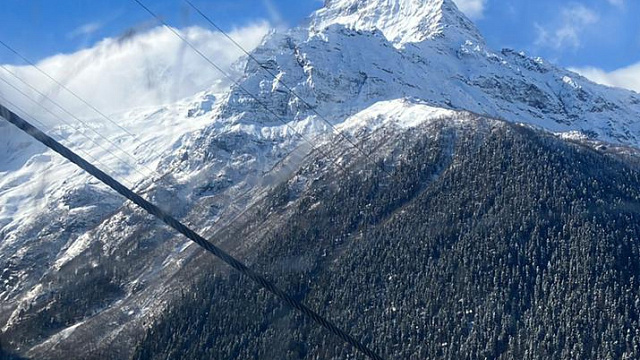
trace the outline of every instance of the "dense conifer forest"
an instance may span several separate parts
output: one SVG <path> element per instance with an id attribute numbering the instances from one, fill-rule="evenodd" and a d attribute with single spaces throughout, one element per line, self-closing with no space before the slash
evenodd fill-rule
<path id="1" fill-rule="evenodd" d="M 362 141 L 377 163 L 360 155 L 358 151 L 330 149 L 340 157 L 340 166 L 320 157 L 311 157 L 298 173 L 254 208 L 241 226 L 232 226 L 226 235 L 253 244 L 242 259 L 385 357 L 395 359 L 640 359 L 640 175 L 635 164 L 608 149 L 568 142 L 527 127 L 469 116 L 464 122 L 448 119 L 401 133 L 381 130 Z M 165 315 L 151 325 L 137 345 L 133 359 L 347 359 L 360 357 L 354 351 L 250 282 L 213 261 L 200 261 L 192 284 L 186 284 Z"/>

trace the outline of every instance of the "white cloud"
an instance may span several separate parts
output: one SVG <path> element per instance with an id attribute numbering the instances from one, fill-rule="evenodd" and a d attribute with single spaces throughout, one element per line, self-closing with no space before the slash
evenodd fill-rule
<path id="1" fill-rule="evenodd" d="M 605 85 L 619 87 L 633 90 L 640 93 L 640 62 L 635 64 L 609 72 L 594 67 L 570 68 L 570 70 L 576 72 L 597 83 Z"/>
<path id="2" fill-rule="evenodd" d="M 623 8 L 625 4 L 625 0 L 607 0 L 609 3 L 613 5 L 618 7 Z"/>
<path id="3" fill-rule="evenodd" d="M 459 9 L 464 13 L 470 18 L 475 19 L 479 19 L 483 17 L 484 8 L 487 0 L 454 0 Z"/>
<path id="4" fill-rule="evenodd" d="M 158 105 L 172 102 L 210 88 L 229 85 L 229 81 L 166 28 L 158 27 L 140 34 L 117 39 L 109 38 L 101 41 L 93 47 L 70 54 L 52 56 L 38 63 L 39 67 L 104 113 L 113 113 L 137 107 Z M 180 32 L 203 53 L 228 72 L 243 53 L 219 33 L 196 27 L 191 27 Z M 87 117 L 98 117 L 92 110 L 30 66 L 7 66 L 10 70 L 78 116 Z M 238 29 L 229 34 L 246 49 L 251 50 L 257 46 L 271 27 L 264 21 Z M 41 110 L 0 80 L 0 94 L 33 113 L 42 114 Z M 21 88 L 42 104 L 68 118 L 45 99 L 19 82 L 0 67 L 0 77 Z"/>
<path id="5" fill-rule="evenodd" d="M 263 0 L 263 4 L 266 9 L 270 19 L 271 23 L 277 28 L 285 29 L 287 25 L 280 11 L 276 5 L 270 0 Z"/>
<path id="6" fill-rule="evenodd" d="M 68 39 L 69 38 L 75 38 L 79 36 L 88 36 L 94 33 L 99 30 L 103 27 L 103 24 L 99 22 L 91 22 L 86 24 L 85 24 L 78 27 L 72 31 L 67 34 Z"/>
<path id="7" fill-rule="evenodd" d="M 568 47 L 577 48 L 581 47 L 581 36 L 588 26 L 595 24 L 599 21 L 599 17 L 597 13 L 581 4 L 576 3 L 563 8 L 560 12 L 560 16 L 554 23 L 544 26 L 537 23 L 535 25 L 538 35 L 535 44 L 542 47 L 549 47 L 557 50 Z"/>

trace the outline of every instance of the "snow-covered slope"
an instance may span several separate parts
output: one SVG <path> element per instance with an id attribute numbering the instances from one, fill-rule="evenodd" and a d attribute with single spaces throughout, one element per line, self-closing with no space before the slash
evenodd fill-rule
<path id="1" fill-rule="evenodd" d="M 99 182 L 53 152 L 39 145 L 13 126 L 3 121 L 0 125 L 0 152 L 3 156 L 0 165 L 0 255 L 0 298 L 4 305 L 14 306 L 18 304 L 10 301 L 24 297 L 24 291 L 38 285 L 38 279 L 52 269 L 57 269 L 88 248 L 86 232 L 101 223 L 124 204 L 124 200 Z M 48 133 L 127 185 L 134 187 L 146 186 L 161 177 L 155 169 L 165 153 L 180 145 L 180 140 L 185 134 L 203 127 L 211 121 L 210 115 L 215 106 L 215 94 L 202 93 L 168 107 L 132 110 L 110 117 L 129 133 L 98 119 L 73 126 L 65 124 L 46 128 Z M 7 313 L 0 307 L 0 325 L 4 328 L 12 312 Z"/>
<path id="2" fill-rule="evenodd" d="M 399 47 L 408 43 L 414 43 L 445 35 L 482 43 L 482 38 L 475 26 L 460 12 L 452 1 L 448 0 L 379 0 L 373 1 L 351 0 L 327 0 L 323 8 L 317 11 L 312 17 L 312 29 L 319 31 L 334 24 L 340 24 L 350 29 L 368 31 L 381 30 L 387 39 Z"/>
<path id="3" fill-rule="evenodd" d="M 131 186 L 159 175 L 154 170 L 164 151 L 171 150 L 181 136 L 205 126 L 210 121 L 203 112 L 209 112 L 215 100 L 215 95 L 203 93 L 171 107 L 133 110 L 111 117 L 121 128 L 100 119 L 75 125 L 63 123 L 57 126 L 45 127 L 49 134 L 97 164 L 113 176 Z M 0 125 L 0 150 L 9 156 L 0 165 L 0 231 L 6 235 L 0 245 L 0 250 L 11 242 L 13 232 L 36 218 L 32 212 L 44 209 L 73 189 L 90 182 L 90 178 L 76 167 L 37 143 L 9 124 L 3 121 Z"/>
<path id="4" fill-rule="evenodd" d="M 132 111 L 121 114 L 117 120 L 141 138 L 143 146 L 123 135 L 111 138 L 165 178 L 161 179 L 126 173 L 120 175 L 138 183 L 138 189 L 208 235 L 233 218 L 265 190 L 283 180 L 316 145 L 339 140 L 326 122 L 330 123 L 355 142 L 365 133 L 382 127 L 401 131 L 433 118 L 454 118 L 457 111 L 468 111 L 561 133 L 567 132 L 625 145 L 640 147 L 640 96 L 633 92 L 599 86 L 578 75 L 513 50 L 490 50 L 471 22 L 448 0 L 333 0 L 311 16 L 309 26 L 269 35 L 253 53 L 261 64 L 247 61 L 240 83 L 225 94 L 204 93 L 190 100 L 158 109 Z M 26 341 L 34 354 L 42 355 L 89 334 L 115 343 L 162 308 L 171 281 L 177 281 L 195 250 L 182 239 L 160 230 L 145 238 L 152 227 L 139 212 L 130 208 L 53 155 L 25 139 L 11 136 L 0 138 L 3 153 L 13 154 L 0 164 L 0 236 L 0 267 L 5 269 L 0 278 L 0 326 L 16 340 L 33 325 L 28 314 L 38 314 L 51 307 L 52 290 L 75 286 L 60 279 L 76 270 L 118 263 L 122 291 L 107 310 L 97 306 L 88 309 L 82 321 Z M 72 147 L 94 151 L 81 134 L 64 127 L 57 130 Z M 107 165 L 117 167 L 117 161 L 110 162 L 108 154 L 97 153 Z M 23 179 L 32 179 L 35 184 L 21 185 Z M 107 127 L 99 118 L 93 124 Z M 43 181 L 42 170 L 49 174 Z"/>
<path id="5" fill-rule="evenodd" d="M 144 179 L 158 177 L 154 170 L 163 152 L 170 149 L 182 135 L 200 128 L 211 121 L 207 115 L 212 109 L 217 98 L 232 83 L 198 55 L 190 51 L 173 33 L 162 27 L 143 32 L 130 31 L 119 38 L 108 38 L 91 47 L 72 54 L 57 55 L 39 62 L 38 67 L 1 65 L 0 74 L 0 100 L 28 119 L 37 119 L 36 125 L 89 159 L 98 163 L 106 171 L 130 186 Z M 0 152 L 3 156 L 0 162 L 0 232 L 5 240 L 0 245 L 0 250 L 10 242 L 16 230 L 36 218 L 36 214 L 76 187 L 82 186 L 90 179 L 75 167 L 52 153 L 6 122 L 0 122 Z M 182 30 L 181 34 L 205 54 L 214 55 L 220 67 L 236 78 L 240 74 L 231 66 L 243 54 L 240 49 L 229 47 L 222 34 L 195 27 Z M 243 46 L 252 50 L 269 29 L 266 23 L 260 23 L 235 31 L 230 35 L 244 39 Z M 42 70 L 73 92 L 66 90 L 38 70 Z M 78 93 L 90 106 L 74 96 Z"/>

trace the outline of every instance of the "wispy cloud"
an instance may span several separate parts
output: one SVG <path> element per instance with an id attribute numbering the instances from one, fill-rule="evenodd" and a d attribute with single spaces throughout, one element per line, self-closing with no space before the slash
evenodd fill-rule
<path id="1" fill-rule="evenodd" d="M 104 24 L 100 22 L 91 22 L 82 25 L 73 30 L 67 34 L 67 37 L 71 39 L 82 36 L 85 37 L 91 35 L 102 28 Z"/>
<path id="2" fill-rule="evenodd" d="M 591 25 L 597 23 L 600 19 L 597 13 L 591 9 L 581 4 L 575 3 L 561 9 L 558 19 L 547 25 L 542 25 L 538 23 L 534 23 L 537 33 L 536 46 L 552 48 L 558 50 L 564 48 L 572 48 L 576 49 L 580 47 L 582 43 L 582 36 L 585 30 Z M 620 1 L 618 0 L 609 0 L 612 1 Z"/>
<path id="3" fill-rule="evenodd" d="M 273 2 L 272 0 L 262 0 L 264 6 L 268 12 L 271 23 L 277 28 L 285 28 L 287 25 L 283 18 L 283 17 L 277 6 Z"/>
<path id="4" fill-rule="evenodd" d="M 39 67 L 97 108 L 106 113 L 113 113 L 143 106 L 155 106 L 193 95 L 200 91 L 211 89 L 218 91 L 227 87 L 230 81 L 192 50 L 184 48 L 183 43 L 172 33 L 162 26 L 133 34 L 124 41 L 120 38 L 107 38 L 90 47 L 71 54 L 59 54 L 38 62 Z M 234 46 L 220 33 L 197 27 L 178 30 L 186 38 L 203 53 L 215 61 L 226 72 L 236 76 L 234 64 L 243 54 L 241 50 Z M 29 83 L 77 116 L 95 116 L 94 112 L 30 66 L 8 67 Z M 268 22 L 257 22 L 231 31 L 229 35 L 250 51 L 256 47 L 270 28 Z M 1 94 L 30 112 L 41 114 L 28 100 L 0 82 Z M 16 81 L 12 81 L 33 99 L 40 99 L 39 95 Z M 0 75 L 4 77 L 9 75 L 0 69 Z M 49 119 L 48 114 L 42 114 L 42 118 Z"/>
<path id="5" fill-rule="evenodd" d="M 633 90 L 640 93 L 640 62 L 623 68 L 621 68 L 610 72 L 594 67 L 570 68 L 570 70 L 576 72 L 597 83 L 605 85 L 619 87 Z"/>
<path id="6" fill-rule="evenodd" d="M 609 3 L 613 5 L 618 7 L 623 8 L 625 4 L 625 0 L 607 0 Z"/>
<path id="7" fill-rule="evenodd" d="M 483 17 L 485 7 L 487 0 L 454 0 L 459 9 L 466 15 L 470 18 L 475 19 L 479 19 Z"/>

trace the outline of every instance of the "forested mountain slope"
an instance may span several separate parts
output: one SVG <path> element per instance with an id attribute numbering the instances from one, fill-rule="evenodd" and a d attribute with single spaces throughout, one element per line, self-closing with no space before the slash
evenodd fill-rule
<path id="1" fill-rule="evenodd" d="M 263 200 L 238 236 L 256 240 L 248 258 L 252 266 L 269 275 L 301 299 L 324 312 L 388 359 L 574 359 L 634 359 L 640 357 L 640 290 L 638 276 L 640 269 L 640 172 L 620 156 L 582 144 L 574 144 L 525 127 L 466 114 L 395 133 L 385 128 L 371 134 L 363 145 L 376 156 L 374 164 L 354 150 L 345 150 L 339 167 L 318 156 L 310 158 L 293 177 Z M 246 280 L 204 260 L 197 271 L 202 275 L 149 330 L 136 349 L 135 359 L 239 358 L 244 359 L 344 359 L 354 355 L 352 350 Z"/>

